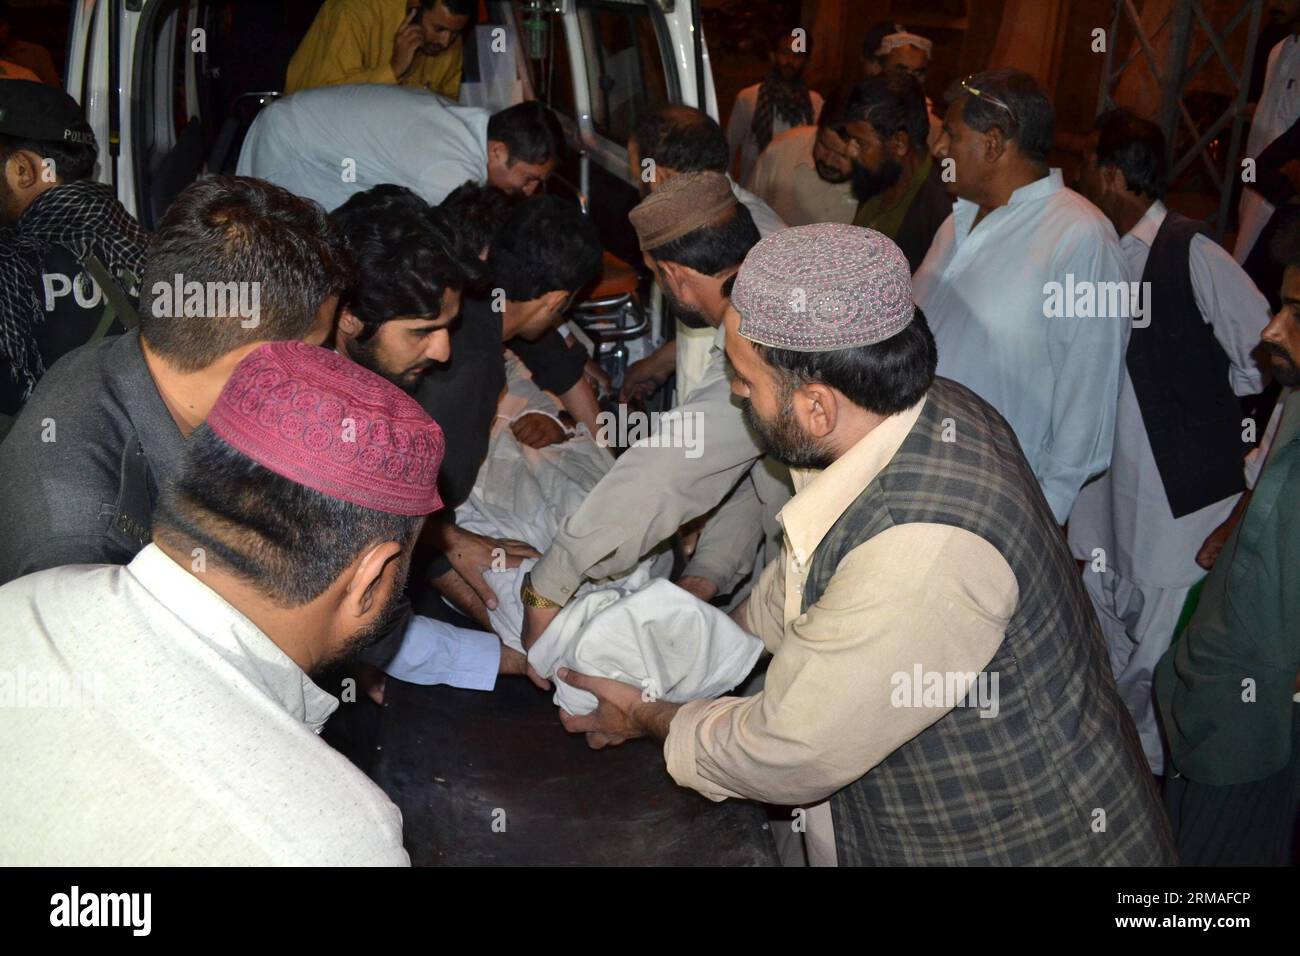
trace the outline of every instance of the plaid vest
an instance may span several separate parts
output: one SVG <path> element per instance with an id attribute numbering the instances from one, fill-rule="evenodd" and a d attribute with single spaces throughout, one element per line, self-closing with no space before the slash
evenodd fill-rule
<path id="1" fill-rule="evenodd" d="M 964 528 L 995 546 L 1019 582 L 1019 599 L 1003 640 L 981 680 L 997 676 L 997 716 L 982 717 L 979 707 L 960 704 L 830 799 L 840 865 L 891 865 L 1162 864 L 1175 862 L 1172 840 L 1133 724 L 1114 687 L 1103 639 L 1074 562 L 1010 426 L 988 404 L 962 385 L 939 377 L 932 386 L 919 419 L 890 462 L 845 511 L 814 552 L 803 597 L 803 611 L 819 600 L 844 555 L 882 531 L 912 521 Z"/>

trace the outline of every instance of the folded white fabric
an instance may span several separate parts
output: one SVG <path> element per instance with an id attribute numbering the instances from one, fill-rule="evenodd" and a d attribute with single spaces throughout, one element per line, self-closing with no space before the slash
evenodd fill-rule
<path id="1" fill-rule="evenodd" d="M 592 590 L 575 598 L 562 610 L 528 654 L 531 663 L 538 673 L 555 681 L 554 703 L 576 716 L 594 711 L 598 701 L 588 692 L 569 686 L 554 676 L 561 666 L 588 675 L 617 679 L 641 688 L 650 698 L 675 702 L 717 696 L 739 685 L 749 674 L 763 649 L 760 641 L 744 632 L 727 614 L 701 601 L 675 585 L 661 579 L 652 580 L 643 567 L 621 584 Z"/>

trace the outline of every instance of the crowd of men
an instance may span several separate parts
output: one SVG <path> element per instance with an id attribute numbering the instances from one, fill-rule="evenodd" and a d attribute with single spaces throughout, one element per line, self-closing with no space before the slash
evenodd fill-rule
<path id="1" fill-rule="evenodd" d="M 1300 19 L 1269 60 L 1258 191 L 1248 187 L 1235 259 L 1197 222 L 1168 207 L 1167 145 L 1158 126 L 1124 109 L 1100 116 L 1071 186 L 1054 166 L 1055 109 L 1037 81 L 1017 69 L 989 69 L 952 84 L 940 109 L 922 92 L 933 44 L 891 22 L 867 34 L 861 81 L 825 100 L 802 81 L 809 49 L 774 43 L 764 80 L 741 92 L 727 127 L 683 104 L 648 107 L 626 147 L 640 201 L 627 218 L 676 327 L 613 388 L 562 321 L 607 264 L 599 232 L 578 204 L 544 191 L 566 148 L 556 117 L 535 101 L 492 112 L 456 104 L 462 42 L 477 3 L 328 0 L 289 66 L 287 96 L 258 114 L 232 177 L 204 177 L 179 194 L 150 236 L 92 175 L 100 149 L 76 102 L 49 84 L 0 78 L 0 414 L 0 640 L 10 672 L 0 746 L 15 771 L 0 779 L 0 861 L 31 863 L 405 863 L 400 813 L 379 787 L 316 736 L 338 704 L 310 675 L 346 660 L 377 701 L 387 675 L 490 692 L 500 674 L 558 681 L 595 695 L 595 711 L 560 719 L 596 749 L 647 736 L 661 741 L 667 774 L 707 797 L 802 808 L 807 823 L 779 841 L 783 860 L 823 864 L 1281 864 L 1293 861 L 1300 793 L 1300 226 L 1294 156 Z M 683 537 L 691 543 L 674 579 L 681 591 L 722 608 L 769 652 L 761 680 L 728 697 L 669 702 L 606 674 L 536 673 L 526 655 L 585 585 L 620 576 Z M 456 526 L 487 455 L 507 377 L 507 352 L 555 403 L 509 421 L 514 441 L 537 450 L 595 438 L 600 402 L 640 402 L 674 383 L 677 413 L 625 449 L 549 542 L 496 539 Z M 492 634 L 493 570 L 528 560 L 520 635 Z M 82 683 L 80 707 L 14 703 L 51 674 Z M 1242 409 L 1263 393 L 1277 410 L 1258 422 Z M 673 431 L 701 421 L 698 455 Z"/>

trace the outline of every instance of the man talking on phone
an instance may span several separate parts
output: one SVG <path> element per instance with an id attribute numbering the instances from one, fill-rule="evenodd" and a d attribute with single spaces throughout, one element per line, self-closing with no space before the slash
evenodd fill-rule
<path id="1" fill-rule="evenodd" d="M 285 93 L 332 85 L 374 83 L 416 86 L 458 100 L 463 61 L 462 36 L 476 20 L 478 0 L 326 0 L 288 65 Z"/>

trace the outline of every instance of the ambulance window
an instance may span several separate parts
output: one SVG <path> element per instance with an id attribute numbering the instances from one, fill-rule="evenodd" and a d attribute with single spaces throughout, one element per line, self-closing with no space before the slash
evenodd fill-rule
<path id="1" fill-rule="evenodd" d="M 574 89 L 574 79 L 568 45 L 564 31 L 562 17 L 557 15 L 552 18 L 550 31 L 547 35 L 549 50 L 553 58 L 549 61 L 541 61 L 546 73 L 542 88 L 546 90 L 548 95 L 543 99 L 556 111 L 568 117 L 576 119 L 576 111 Z"/>
<path id="2" fill-rule="evenodd" d="M 580 4 L 582 15 L 590 20 L 584 35 L 595 47 L 587 51 L 586 61 L 594 127 L 599 134 L 619 144 L 625 143 L 641 115 L 651 105 L 668 101 L 669 96 L 660 44 L 648 8 L 590 3 Z"/>

